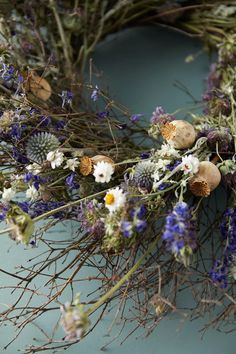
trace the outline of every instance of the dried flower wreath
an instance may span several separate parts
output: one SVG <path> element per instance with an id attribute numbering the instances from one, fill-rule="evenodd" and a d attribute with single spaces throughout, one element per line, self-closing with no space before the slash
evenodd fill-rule
<path id="1" fill-rule="evenodd" d="M 51 311 L 57 310 L 66 335 L 63 339 L 47 338 L 44 344 L 29 344 L 26 353 L 66 349 L 77 343 L 91 332 L 95 325 L 106 313 L 107 306 L 116 300 L 123 320 L 128 321 L 124 314 L 127 299 L 132 299 L 138 321 L 151 332 L 167 312 L 180 311 L 176 304 L 176 295 L 184 288 L 191 289 L 196 305 L 190 312 L 190 316 L 197 317 L 207 312 L 214 313 L 217 303 L 222 305 L 209 325 L 235 330 L 236 226 L 236 124 L 235 120 L 236 98 L 236 7 L 234 1 L 167 1 L 163 0 L 61 1 L 35 1 L 2 1 L 0 3 L 0 34 L 1 38 L 0 61 L 0 104 L 1 108 L 0 127 L 1 140 L 0 145 L 1 167 L 0 181 L 1 197 L 1 220 L 9 224 L 0 233 L 9 235 L 15 242 L 43 250 L 30 265 L 23 266 L 15 272 L 0 270 L 16 280 L 14 290 L 16 301 L 1 313 L 1 322 L 15 325 L 19 332 L 5 348 L 11 344 L 27 325 Z M 89 60 L 96 44 L 108 34 L 136 24 L 159 24 L 172 27 L 202 40 L 206 48 L 217 52 L 217 59 L 210 69 L 207 90 L 203 98 L 204 112 L 200 115 L 192 115 L 192 123 L 177 119 L 159 106 L 154 111 L 147 131 L 139 125 L 140 114 L 133 114 L 110 98 L 106 92 L 92 83 L 92 64 Z M 80 271 L 83 266 L 93 267 L 93 275 L 86 280 L 101 281 L 87 303 L 81 302 L 79 295 L 74 295 L 79 289 Z M 55 226 L 72 221 L 76 231 L 68 238 L 49 237 L 47 232 Z M 219 212 L 214 203 L 215 190 L 221 188 L 226 204 Z M 152 140 L 152 148 L 147 150 L 144 144 L 134 144 L 133 135 Z M 65 304 L 61 303 L 61 296 L 68 287 L 74 300 Z M 92 326 L 90 318 L 99 308 L 101 311 Z M 38 302 L 43 287 L 43 301 L 38 304 L 33 303 L 36 297 Z M 83 75 L 85 70 L 90 71 L 87 81 Z M 42 286 L 35 288 L 35 283 L 40 280 Z"/>

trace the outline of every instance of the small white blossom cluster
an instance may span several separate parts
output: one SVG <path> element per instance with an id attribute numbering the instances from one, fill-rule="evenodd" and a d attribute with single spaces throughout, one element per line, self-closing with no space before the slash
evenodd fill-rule
<path id="1" fill-rule="evenodd" d="M 158 182 L 163 174 L 163 172 L 165 172 L 167 168 L 167 164 L 168 165 L 170 164 L 170 160 L 163 159 L 159 159 L 157 163 L 156 164 L 156 169 L 152 176 L 153 180 L 154 180 L 153 187 L 154 191 L 156 188 L 156 182 Z"/>
<path id="2" fill-rule="evenodd" d="M 29 186 L 29 187 L 26 191 L 26 198 L 28 198 L 32 201 L 33 201 L 37 200 L 39 196 L 39 191 L 34 187 L 36 186 L 31 185 L 33 186 Z"/>
<path id="3" fill-rule="evenodd" d="M 71 158 L 73 159 L 68 159 L 66 162 L 66 166 L 65 164 L 64 169 L 68 169 L 74 172 L 75 172 L 75 169 L 79 166 L 79 162 L 77 158 Z"/>
<path id="4" fill-rule="evenodd" d="M 54 151 L 50 151 L 47 155 L 47 161 L 49 161 L 51 165 L 52 169 L 54 169 L 61 166 L 65 160 L 65 157 L 63 153 L 58 150 Z M 67 159 L 66 162 L 65 167 L 64 165 L 63 169 L 68 169 L 74 172 L 75 172 L 75 169 L 79 166 L 79 162 L 77 158 L 70 158 L 72 159 Z"/>
<path id="5" fill-rule="evenodd" d="M 38 175 L 41 171 L 41 166 L 39 164 L 35 163 L 34 163 L 32 164 L 31 164 L 27 166 L 26 165 L 26 169 L 34 175 Z"/>
<path id="6" fill-rule="evenodd" d="M 14 188 L 10 187 L 11 188 L 5 188 L 4 186 L 2 193 L 1 191 L 2 195 L 2 201 L 5 202 L 9 202 L 14 198 L 16 194 L 16 190 Z"/>
<path id="7" fill-rule="evenodd" d="M 171 144 L 163 143 L 160 150 L 157 151 L 157 154 L 161 157 L 174 157 L 178 158 L 180 156 L 179 153 Z"/>
<path id="8" fill-rule="evenodd" d="M 57 167 L 61 166 L 64 160 L 64 155 L 63 153 L 58 151 L 59 150 L 54 150 L 56 151 L 50 151 L 47 155 L 47 161 L 49 161 L 53 170 L 54 169 Z"/>

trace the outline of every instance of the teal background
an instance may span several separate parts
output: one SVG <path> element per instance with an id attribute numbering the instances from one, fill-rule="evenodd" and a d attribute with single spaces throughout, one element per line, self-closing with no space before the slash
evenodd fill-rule
<path id="1" fill-rule="evenodd" d="M 181 109 L 177 116 L 186 118 L 188 110 L 196 109 L 196 105 L 191 97 L 175 85 L 178 82 L 189 91 L 196 101 L 200 101 L 204 86 L 204 80 L 208 71 L 209 59 L 206 53 L 200 53 L 202 48 L 201 44 L 189 37 L 158 27 L 153 28 L 141 28 L 129 29 L 109 37 L 104 42 L 99 44 L 93 57 L 93 63 L 101 74 L 101 79 L 93 75 L 93 83 L 107 89 L 115 100 L 129 107 L 132 113 L 143 113 L 146 120 L 150 118 L 152 112 L 158 104 L 163 106 L 168 113 Z M 136 324 L 130 324 L 125 327 L 123 334 L 114 341 L 107 347 L 108 353 L 115 354 L 124 354 L 134 352 L 138 354 L 197 354 L 201 353 L 206 354 L 235 354 L 234 343 L 235 335 L 220 333 L 214 330 L 207 331 L 202 340 L 200 330 L 204 322 L 198 320 L 191 322 L 175 315 L 166 318 L 149 337 L 145 339 L 145 333 L 142 328 L 126 340 L 121 347 L 120 342 Z M 107 331 L 115 313 L 109 313 L 106 318 L 97 326 L 92 335 L 85 339 L 79 344 L 69 349 L 66 353 L 73 354 L 92 354 L 101 353 L 100 348 L 115 338 L 119 331 L 119 326 L 114 326 L 112 332 L 107 337 Z M 21 246 L 17 246 L 10 240 L 4 237 L 1 248 L 1 263 L 3 268 L 11 270 L 17 265 L 25 264 L 27 260 L 37 254 L 42 249 L 25 249 Z M 16 354 L 18 348 L 22 348 L 33 341 L 33 338 L 43 339 L 43 335 L 35 327 L 31 326 L 26 329 L 18 340 L 4 352 L 11 354 Z M 47 333 L 51 332 L 54 323 L 59 316 L 55 312 L 55 316 L 51 315 L 38 320 L 38 324 L 42 326 Z M 0 333 L 0 346 L 3 347 L 14 333 L 11 327 L 2 327 Z M 10 292 L 0 289 L 0 304 L 1 310 L 12 301 L 13 297 Z M 92 284 L 78 283 L 78 289 L 83 295 L 92 289 Z M 13 284 L 13 280 L 0 273 L 0 286 L 4 288 L 4 284 Z M 59 230 L 55 230 L 56 235 L 66 233 L 70 238 L 70 229 L 62 226 Z M 178 301 L 182 306 L 190 301 L 189 294 L 185 294 Z M 184 61 L 189 54 L 197 54 L 196 60 L 188 64 Z M 66 301 L 66 294 L 59 300 Z M 57 338 L 62 338 L 62 332 L 59 332 Z"/>

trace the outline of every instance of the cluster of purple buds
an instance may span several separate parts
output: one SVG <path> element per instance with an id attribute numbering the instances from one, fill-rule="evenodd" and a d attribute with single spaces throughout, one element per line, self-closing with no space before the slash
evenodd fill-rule
<path id="1" fill-rule="evenodd" d="M 230 115 L 231 111 L 231 104 L 229 96 L 222 92 L 216 89 L 214 90 L 209 91 L 203 95 L 203 100 L 206 104 L 206 108 L 204 109 L 204 113 L 210 115 L 217 116 L 220 114 L 222 114 L 226 116 Z"/>
<path id="2" fill-rule="evenodd" d="M 147 223 L 145 219 L 146 213 L 146 209 L 143 204 L 141 206 L 134 208 L 132 208 L 129 212 L 129 216 L 126 220 L 122 220 L 120 225 L 121 229 L 121 231 L 126 238 L 130 238 L 137 233 L 139 234 L 143 232 L 146 228 L 147 227 Z"/>
<path id="3" fill-rule="evenodd" d="M 69 188 L 69 189 L 73 190 L 71 189 L 77 189 L 79 188 L 79 184 L 77 180 L 77 174 L 74 172 L 72 172 L 68 177 L 67 175 L 66 182 L 66 183 Z"/>
<path id="4" fill-rule="evenodd" d="M 209 148 L 214 152 L 218 151 L 219 153 L 232 152 L 233 152 L 233 146 L 234 146 L 233 142 L 233 138 L 232 136 L 229 128 L 225 128 L 221 127 L 223 128 L 213 128 L 209 130 L 206 136 L 207 138 L 207 143 Z"/>
<path id="5" fill-rule="evenodd" d="M 99 96 L 99 89 L 97 85 L 96 84 L 94 91 L 93 89 L 92 93 L 90 97 L 92 101 L 96 102 L 98 100 Z"/>
<path id="6" fill-rule="evenodd" d="M 65 105 L 71 105 L 72 103 L 73 96 L 74 96 L 72 92 L 71 91 L 63 90 L 61 94 L 62 95 L 58 95 L 62 98 L 62 107 L 63 109 Z"/>
<path id="7" fill-rule="evenodd" d="M 16 90 L 15 94 L 17 94 L 19 91 L 23 82 L 24 81 L 22 75 L 13 67 L 15 66 L 5 63 L 4 62 L 2 58 L 0 58 L 0 76 L 6 85 L 6 86 L 10 87 L 14 87 Z"/>
<path id="8" fill-rule="evenodd" d="M 196 240 L 196 226 L 193 217 L 191 208 L 189 208 L 188 204 L 184 202 L 177 202 L 172 211 L 166 218 L 165 229 L 162 238 L 165 241 L 167 250 L 174 254 L 177 260 L 183 262 L 185 266 L 189 266 L 190 258 L 194 249 L 195 249 L 197 245 Z"/>
<path id="9" fill-rule="evenodd" d="M 100 237 L 104 235 L 105 231 L 104 223 L 101 219 L 100 216 L 101 212 L 102 204 L 94 202 L 93 200 L 86 203 L 81 204 L 79 208 L 78 219 L 81 223 L 82 228 L 87 232 L 92 234 L 96 237 Z"/>
<path id="10" fill-rule="evenodd" d="M 155 125 L 159 125 L 160 126 L 172 121 L 175 119 L 173 116 L 165 112 L 165 111 L 161 106 L 157 106 L 154 112 L 153 112 L 150 120 L 151 124 Z"/>
<path id="11" fill-rule="evenodd" d="M 223 255 L 221 260 L 217 260 L 214 265 L 210 273 L 210 276 L 214 283 L 218 284 L 222 288 L 226 288 L 228 285 L 228 275 L 230 274 L 231 270 L 235 265 L 236 257 L 236 208 L 227 208 L 224 213 L 220 226 L 220 230 L 222 238 L 225 244 Z M 233 275 L 234 278 L 234 274 Z"/>

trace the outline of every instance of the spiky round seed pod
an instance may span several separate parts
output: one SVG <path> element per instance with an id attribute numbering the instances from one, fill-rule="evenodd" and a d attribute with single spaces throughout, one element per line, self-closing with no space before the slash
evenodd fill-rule
<path id="1" fill-rule="evenodd" d="M 79 169 L 80 167 L 80 172 L 83 176 L 87 176 L 92 173 L 93 169 L 93 163 L 91 158 L 87 156 L 83 156 L 80 160 L 80 164 Z"/>
<path id="2" fill-rule="evenodd" d="M 147 161 L 142 161 L 144 162 L 140 162 L 136 165 L 135 170 L 133 175 L 133 179 L 134 183 L 139 189 L 142 193 L 148 193 L 151 191 L 153 184 L 153 179 L 152 175 L 154 174 L 156 167 L 156 166 L 153 162 Z"/>
<path id="3" fill-rule="evenodd" d="M 189 180 L 189 187 L 192 193 L 196 196 L 203 197 L 207 197 L 219 184 L 221 180 L 221 174 L 218 168 L 212 162 L 208 161 L 202 161 L 199 165 L 199 169 L 197 173 Z"/>
<path id="4" fill-rule="evenodd" d="M 56 136 L 50 133 L 46 132 L 41 132 L 32 136 L 28 141 L 26 147 L 26 152 L 28 159 L 29 159 L 40 164 L 47 159 L 47 155 L 50 151 L 54 151 L 59 147 L 60 143 Z"/>
<path id="5" fill-rule="evenodd" d="M 186 149 L 192 147 L 196 139 L 197 135 L 193 125 L 186 121 L 182 120 L 173 120 L 172 122 L 168 123 L 161 127 L 161 133 L 164 139 L 175 148 L 178 149 Z"/>
<path id="6" fill-rule="evenodd" d="M 209 131 L 209 133 L 207 135 L 207 143 L 210 149 L 214 151 L 216 151 L 216 146 L 218 143 L 218 148 L 219 152 L 226 152 L 231 150 L 233 141 L 233 138 L 229 131 L 229 129 L 225 128 L 219 128 L 221 129 L 216 129 Z"/>

